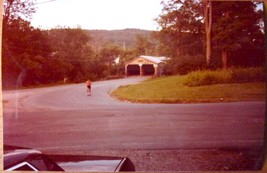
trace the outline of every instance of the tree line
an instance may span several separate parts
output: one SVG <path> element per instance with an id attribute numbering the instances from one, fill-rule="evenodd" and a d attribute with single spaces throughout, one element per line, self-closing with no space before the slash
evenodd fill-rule
<path id="1" fill-rule="evenodd" d="M 170 0 L 162 2 L 163 9 L 162 12 L 156 20 L 160 27 L 160 31 L 152 32 L 151 36 L 143 35 L 137 35 L 135 42 L 135 46 L 130 49 L 126 48 L 119 44 L 108 42 L 96 49 L 96 43 L 98 40 L 93 39 L 89 32 L 80 28 L 56 28 L 48 30 L 43 30 L 32 27 L 29 21 L 31 16 L 35 11 L 33 0 L 6 0 L 4 4 L 2 62 L 2 83 L 4 88 L 46 84 L 62 83 L 63 81 L 74 82 L 82 82 L 87 79 L 96 80 L 104 78 L 111 75 L 124 75 L 124 62 L 141 55 L 145 55 L 166 56 L 172 58 L 165 64 L 165 74 L 183 74 L 193 70 L 205 68 L 226 68 L 230 66 L 256 66 L 263 65 L 264 61 L 264 41 L 263 20 L 263 12 L 258 7 L 262 4 L 248 1 L 242 2 L 230 2 L 201 0 Z M 120 57 L 119 63 L 114 63 L 114 59 Z"/>
<path id="2" fill-rule="evenodd" d="M 162 1 L 163 7 L 162 14 L 156 19 L 161 29 L 157 36 L 160 41 L 160 45 L 161 54 L 172 57 L 171 61 L 168 65 L 169 73 L 186 73 L 191 70 L 199 68 L 227 68 L 231 66 L 247 67 L 248 66 L 259 66 L 264 64 L 264 25 L 263 2 L 247 1 L 224 1 L 202 0 L 170 0 L 166 1 Z"/>
<path id="3" fill-rule="evenodd" d="M 32 27 L 29 21 L 31 15 L 35 12 L 34 3 L 30 0 L 23 1 L 19 0 L 7 0 L 4 4 L 3 31 L 2 64 L 2 85 L 4 88 L 30 86 L 45 84 L 53 84 L 66 82 L 82 82 L 88 79 L 93 80 L 97 80 L 105 78 L 111 75 L 124 75 L 124 62 L 129 60 L 143 53 L 139 48 L 125 49 L 120 45 L 110 42 L 103 43 L 99 49 L 96 49 L 95 42 L 98 41 L 93 39 L 88 31 L 80 28 L 68 28 L 62 27 L 46 30 Z M 114 60 L 119 57 L 119 62 L 115 64 Z M 140 35 L 140 39 L 146 37 Z"/>

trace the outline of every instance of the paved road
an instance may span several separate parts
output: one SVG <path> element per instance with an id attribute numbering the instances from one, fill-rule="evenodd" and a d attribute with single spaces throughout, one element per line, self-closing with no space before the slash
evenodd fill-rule
<path id="1" fill-rule="evenodd" d="M 220 103 L 212 104 L 141 104 L 122 102 L 110 97 L 108 93 L 118 86 L 142 81 L 147 78 L 136 77 L 123 79 L 98 82 L 93 83 L 93 92 L 92 96 L 86 96 L 86 91 L 84 84 L 78 84 L 38 89 L 33 89 L 17 91 L 6 91 L 3 93 L 4 105 L 4 143 L 9 144 L 32 147 L 51 152 L 102 150 L 173 150 L 209 150 L 222 148 L 225 149 L 239 149 L 260 148 L 263 143 L 265 102 Z"/>

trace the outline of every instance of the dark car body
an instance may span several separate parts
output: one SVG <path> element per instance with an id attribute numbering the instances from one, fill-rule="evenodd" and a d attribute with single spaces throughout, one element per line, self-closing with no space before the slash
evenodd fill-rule
<path id="1" fill-rule="evenodd" d="M 46 155 L 39 151 L 34 149 L 26 148 L 11 146 L 4 146 L 4 170 L 9 171 L 55 171 L 78 172 L 104 172 L 135 171 L 134 165 L 128 158 L 120 157 L 109 157 L 99 156 L 77 155 Z"/>

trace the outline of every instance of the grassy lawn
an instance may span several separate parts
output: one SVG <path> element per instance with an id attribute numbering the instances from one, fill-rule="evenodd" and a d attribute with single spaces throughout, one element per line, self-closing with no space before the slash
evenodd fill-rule
<path id="1" fill-rule="evenodd" d="M 220 102 L 250 101 L 264 101 L 266 97 L 265 93 L 265 82 L 257 82 L 235 83 L 231 83 L 215 84 L 200 86 L 189 86 L 185 84 L 188 79 L 188 76 L 172 76 L 168 77 L 162 77 L 148 80 L 140 84 L 121 86 L 117 90 L 113 91 L 111 95 L 121 100 L 125 100 L 133 102 L 152 103 L 197 103 Z"/>

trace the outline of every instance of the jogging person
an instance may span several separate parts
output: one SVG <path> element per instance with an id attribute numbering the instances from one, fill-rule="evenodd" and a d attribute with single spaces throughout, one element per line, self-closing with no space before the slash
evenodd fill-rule
<path id="1" fill-rule="evenodd" d="M 87 94 L 88 96 L 91 95 L 91 88 L 92 82 L 88 79 L 86 82 L 87 90 Z"/>

